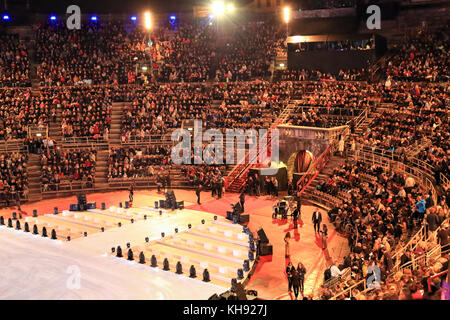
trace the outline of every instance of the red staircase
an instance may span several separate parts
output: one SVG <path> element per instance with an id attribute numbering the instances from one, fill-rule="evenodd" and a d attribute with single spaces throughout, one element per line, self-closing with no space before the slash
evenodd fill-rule
<path id="1" fill-rule="evenodd" d="M 226 192 L 241 192 L 244 186 L 248 176 L 249 169 L 262 167 L 265 165 L 259 162 L 260 158 L 260 149 L 259 147 L 256 153 L 256 158 L 249 159 L 250 154 L 246 148 L 246 154 L 243 163 L 237 164 L 229 174 L 226 179 L 227 182 L 226 187 Z M 275 128 L 282 121 L 277 119 L 272 125 L 267 132 L 267 155 L 270 159 L 271 155 L 271 130 Z"/>

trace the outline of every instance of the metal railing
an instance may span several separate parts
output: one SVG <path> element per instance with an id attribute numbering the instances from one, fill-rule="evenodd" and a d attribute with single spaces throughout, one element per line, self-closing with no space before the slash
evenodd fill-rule
<path id="1" fill-rule="evenodd" d="M 370 152 L 367 148 L 358 148 L 353 155 L 351 150 L 347 151 L 357 159 L 372 165 L 378 165 L 388 170 L 392 169 L 393 170 L 404 174 L 413 176 L 416 181 L 427 191 L 431 192 L 433 197 L 434 203 L 437 203 L 437 192 L 434 185 L 434 178 L 430 173 L 429 168 L 425 167 L 423 162 L 417 159 L 410 159 L 406 161 L 408 163 L 400 162 L 398 158 L 393 156 L 389 157 L 378 154 L 374 151 Z"/>
<path id="2" fill-rule="evenodd" d="M 40 125 L 29 125 L 28 128 L 28 137 L 31 138 L 38 136 L 42 138 L 47 138 L 48 136 L 48 125 L 46 124 L 42 124 Z"/>
<path id="3" fill-rule="evenodd" d="M 2 143 L 0 143 L 0 152 L 3 153 L 12 153 L 17 152 L 24 153 L 28 153 L 28 146 L 24 144 L 23 140 L 15 139 L 16 140 L 11 140 L 5 141 Z"/>
<path id="4" fill-rule="evenodd" d="M 298 105 L 294 107 L 294 112 L 291 113 L 302 113 L 306 111 L 306 112 L 312 109 L 317 110 L 319 115 L 335 116 L 348 117 L 356 117 L 360 115 L 365 109 L 361 108 L 336 107 L 329 107 L 331 108 L 312 105 Z"/>
<path id="5" fill-rule="evenodd" d="M 66 148 L 84 148 L 89 147 L 97 149 L 108 149 L 109 143 L 102 137 L 97 138 L 89 137 L 63 137 L 62 140 L 62 146 Z"/>
<path id="6" fill-rule="evenodd" d="M 450 180 L 447 176 L 442 173 L 440 173 L 440 182 L 442 186 L 446 187 L 450 187 Z"/>
<path id="7" fill-rule="evenodd" d="M 168 137 L 166 132 L 165 134 L 161 134 L 145 135 L 144 137 L 138 136 L 132 136 L 127 139 L 127 141 L 123 142 L 121 140 L 121 145 L 126 146 L 138 146 L 144 144 L 174 144 L 175 142 L 170 139 L 170 134 Z"/>

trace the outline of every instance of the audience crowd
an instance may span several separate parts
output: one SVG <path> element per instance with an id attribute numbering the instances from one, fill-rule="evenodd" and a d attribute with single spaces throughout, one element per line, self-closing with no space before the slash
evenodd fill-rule
<path id="1" fill-rule="evenodd" d="M 27 50 L 25 43 L 20 41 L 18 35 L 0 34 L 0 87 L 27 87 L 31 86 L 30 75 L 30 63 Z"/>
<path id="2" fill-rule="evenodd" d="M 12 203 L 16 204 L 21 199 L 26 199 L 28 195 L 28 174 L 27 169 L 28 155 L 17 153 L 2 153 L 0 156 L 0 190 L 1 192 L 0 201 L 5 202 L 6 206 L 8 206 Z"/>
<path id="3" fill-rule="evenodd" d="M 162 167 L 171 165 L 170 154 L 170 148 L 166 146 L 159 146 L 161 145 L 154 146 L 150 145 L 150 146 L 139 148 L 119 148 L 113 147 L 109 149 L 108 172 L 108 178 L 129 178 L 150 177 L 155 176 Z"/>
<path id="4" fill-rule="evenodd" d="M 361 162 L 350 162 L 346 161 L 342 166 L 335 168 L 331 177 L 317 187 L 319 191 L 333 196 L 340 200 L 342 204 L 331 209 L 328 214 L 331 222 L 335 225 L 336 229 L 346 234 L 351 253 L 344 258 L 343 264 L 338 267 L 340 271 L 346 268 L 351 268 L 351 281 L 347 283 L 347 287 L 370 276 L 370 266 L 376 265 L 381 273 L 381 281 L 384 285 L 396 266 L 404 265 L 416 257 L 423 255 L 426 251 L 426 243 L 419 243 L 413 251 L 407 250 L 395 260 L 393 256 L 395 249 L 403 245 L 412 233 L 425 223 L 428 232 L 435 232 L 449 216 L 448 209 L 444 199 L 439 198 L 438 203 L 434 203 L 432 195 L 421 190 L 413 178 L 398 173 L 394 171 L 386 171 L 382 167 L 375 165 L 370 166 Z M 333 295 L 345 289 L 345 285 L 341 282 L 334 288 L 329 288 L 322 293 L 326 295 Z M 446 223 L 442 228 L 449 228 Z M 394 293 L 398 294 L 401 287 Z"/>
<path id="5" fill-rule="evenodd" d="M 380 289 L 366 291 L 359 286 L 348 299 L 436 299 L 443 279 L 430 277 L 448 268 L 448 254 L 431 261 L 418 259 L 418 268 L 398 269 L 430 251 L 432 241 L 416 243 L 396 256 L 395 252 L 423 223 L 432 239 L 436 238 L 443 247 L 448 246 L 448 210 L 450 185 L 441 180 L 450 175 L 449 164 L 448 76 L 449 54 L 448 28 L 433 32 L 424 31 L 397 43 L 380 67 L 383 74 L 383 82 L 367 83 L 371 70 L 341 70 L 336 74 L 323 73 L 317 70 L 277 71 L 270 83 L 270 63 L 284 43 L 285 29 L 272 21 L 249 21 L 226 31 L 208 23 L 182 23 L 175 28 L 159 28 L 150 36 L 133 26 L 122 23 L 103 23 L 91 22 L 80 30 L 69 31 L 61 22 L 36 26 L 36 44 L 37 76 L 44 89 L 31 91 L 29 55 L 26 44 L 14 35 L 0 35 L 0 140 L 22 139 L 31 153 L 40 154 L 43 191 L 53 191 L 68 183 L 80 182 L 86 188 L 94 187 L 97 151 L 93 149 L 68 149 L 55 146 L 54 140 L 29 136 L 29 127 L 60 125 L 63 138 L 84 137 L 109 140 L 112 118 L 112 102 L 125 102 L 120 132 L 122 144 L 154 135 L 161 136 L 185 124 L 184 120 L 201 119 L 205 128 L 229 128 L 254 129 L 270 127 L 291 100 L 296 102 L 285 123 L 301 126 L 329 127 L 349 123 L 354 134 L 352 119 L 368 109 L 372 117 L 366 130 L 353 138 L 352 144 L 393 153 L 395 159 L 410 165 L 415 156 L 433 176 L 440 195 L 435 204 L 431 193 L 424 191 L 413 178 L 394 171 L 356 161 L 348 161 L 334 170 L 330 178 L 318 185 L 316 192 L 333 196 L 340 205 L 329 210 L 330 221 L 347 237 L 350 253 L 339 266 L 334 265 L 334 276 L 349 267 L 352 279 L 322 290 L 321 298 L 329 298 L 361 280 L 373 276 L 377 266 L 381 271 Z M 220 198 L 223 194 L 228 168 L 218 163 L 211 165 L 173 165 L 171 157 L 171 147 L 163 144 L 153 144 L 146 147 L 109 147 L 108 180 L 153 177 L 159 189 L 172 185 L 172 180 L 181 177 L 190 185 L 211 191 Z M 3 199 L 7 205 L 27 196 L 27 153 L 1 153 L 0 158 L 0 180 Z M 354 6 L 354 1 L 325 0 L 321 1 L 303 1 L 306 9 Z M 244 191 L 255 196 L 263 193 L 257 176 L 248 176 Z M 331 46 L 332 50 L 369 49 L 373 44 L 340 42 Z M 278 196 L 278 180 L 268 179 L 263 184 L 267 194 Z M 316 45 L 307 45 L 304 50 L 322 49 Z"/>
<path id="6" fill-rule="evenodd" d="M 92 188 L 95 182 L 95 171 L 97 150 L 86 149 L 68 150 L 57 147 L 55 148 L 46 148 L 42 151 L 40 159 L 42 174 L 42 191 L 53 191 L 58 190 L 62 185 L 66 189 L 68 182 L 70 185 L 75 181 L 81 181 L 86 188 Z"/>

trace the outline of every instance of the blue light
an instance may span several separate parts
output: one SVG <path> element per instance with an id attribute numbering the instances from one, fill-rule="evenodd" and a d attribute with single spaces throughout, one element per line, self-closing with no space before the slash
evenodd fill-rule
<path id="1" fill-rule="evenodd" d="M 97 16 L 91 16 L 91 21 L 97 21 Z"/>
<path id="2" fill-rule="evenodd" d="M 170 20 L 176 20 L 176 16 L 172 15 L 171 17 L 170 15 Z"/>
<path id="3" fill-rule="evenodd" d="M 7 21 L 5 20 L 10 20 L 10 19 L 9 15 L 3 15 L 2 19 L 3 17 L 3 20 Z"/>
<path id="4" fill-rule="evenodd" d="M 135 16 L 131 16 L 131 18 L 129 18 L 133 21 L 136 21 L 137 19 L 137 17 Z"/>
<path id="5" fill-rule="evenodd" d="M 57 17 L 56 19 L 56 16 L 52 15 L 51 17 L 50 15 L 50 20 L 52 21 L 56 21 Z"/>

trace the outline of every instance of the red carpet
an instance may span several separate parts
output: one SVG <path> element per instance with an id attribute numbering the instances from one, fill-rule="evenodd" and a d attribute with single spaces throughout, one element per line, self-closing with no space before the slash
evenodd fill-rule
<path id="1" fill-rule="evenodd" d="M 220 199 L 210 200 L 203 203 L 199 205 L 197 204 L 185 207 L 188 209 L 208 212 L 223 216 L 226 216 L 226 211 L 232 211 L 231 203 L 232 204 L 239 202 L 239 194 L 230 194 Z M 244 207 L 246 213 L 250 213 L 255 210 L 259 208 L 271 206 L 276 202 L 273 200 L 246 196 Z"/>
<path id="2" fill-rule="evenodd" d="M 293 299 L 294 295 L 287 292 L 288 285 L 285 273 L 286 264 L 290 261 L 296 266 L 300 261 L 304 264 L 307 270 L 305 281 L 305 294 L 309 295 L 313 290 L 321 285 L 325 268 L 331 264 L 332 259 L 340 259 L 345 252 L 342 248 L 345 244 L 345 240 L 339 236 L 328 221 L 326 214 L 323 211 L 324 221 L 329 228 L 328 249 L 323 251 L 320 235 L 315 235 L 311 219 L 314 208 L 309 206 L 302 207 L 302 218 L 296 231 L 293 227 L 292 220 L 272 219 L 271 215 L 273 205 L 278 201 L 264 196 L 259 198 L 246 196 L 245 212 L 250 214 L 249 228 L 255 233 L 262 226 L 270 242 L 273 246 L 273 256 L 262 257 L 252 277 L 247 285 L 247 289 L 257 290 L 260 297 L 267 299 Z M 213 199 L 205 202 L 200 205 L 193 205 L 186 208 L 194 210 L 205 211 L 224 216 L 226 212 L 231 210 L 231 203 L 238 202 L 238 195 L 234 194 L 218 200 Z M 290 250 L 291 254 L 290 259 L 285 259 L 285 248 L 284 237 L 287 232 L 291 232 Z"/>

